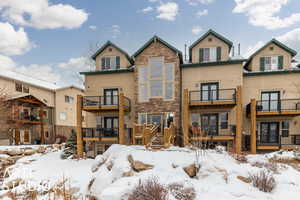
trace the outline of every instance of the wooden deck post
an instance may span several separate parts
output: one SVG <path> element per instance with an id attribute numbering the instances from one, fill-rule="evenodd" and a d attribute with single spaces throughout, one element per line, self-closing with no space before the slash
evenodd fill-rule
<path id="1" fill-rule="evenodd" d="M 40 116 L 41 128 L 40 133 L 41 135 L 40 140 L 41 144 L 45 144 L 44 128 L 44 107 L 42 106 L 41 105 L 39 114 Z"/>
<path id="2" fill-rule="evenodd" d="M 188 89 L 184 89 L 183 98 L 183 121 L 182 119 L 183 127 L 183 145 L 186 146 L 189 144 L 189 113 L 189 93 Z"/>
<path id="3" fill-rule="evenodd" d="M 123 145 L 125 144 L 125 100 L 124 93 L 121 92 L 119 95 L 119 143 Z"/>
<path id="4" fill-rule="evenodd" d="M 252 154 L 256 154 L 256 145 L 257 147 L 256 142 L 256 99 L 251 99 L 251 141 L 250 139 L 251 143 L 251 152 Z"/>
<path id="5" fill-rule="evenodd" d="M 235 146 L 235 151 L 238 155 L 239 154 L 241 153 L 242 145 L 242 115 L 243 117 L 242 108 L 242 90 L 241 86 L 239 86 L 237 87 L 236 96 L 236 129 Z"/>
<path id="6" fill-rule="evenodd" d="M 82 158 L 83 156 L 83 147 L 82 130 L 82 105 L 83 97 L 81 95 L 77 95 L 77 108 L 76 106 L 77 129 L 76 134 L 77 132 L 77 153 L 78 157 Z"/>

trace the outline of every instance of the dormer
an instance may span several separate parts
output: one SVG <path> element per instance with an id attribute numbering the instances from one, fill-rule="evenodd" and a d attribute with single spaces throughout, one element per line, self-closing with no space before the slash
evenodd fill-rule
<path id="1" fill-rule="evenodd" d="M 259 49 L 253 54 L 250 57 L 244 67 L 247 70 L 253 72 L 263 72 L 272 71 L 287 70 L 292 68 L 292 58 L 298 53 L 292 49 L 288 47 L 284 44 L 275 39 L 273 39 Z"/>
<path id="2" fill-rule="evenodd" d="M 94 59 L 96 63 L 96 71 L 112 70 L 125 69 L 130 67 L 133 65 L 133 61 L 127 53 L 116 45 L 109 41 L 107 41 L 92 57 L 93 61 Z"/>
<path id="3" fill-rule="evenodd" d="M 221 61 L 225 61 L 229 60 L 229 54 L 233 43 L 221 35 L 212 30 L 209 30 L 195 42 L 189 47 L 189 51 L 190 61 L 192 63 L 215 62 Z"/>

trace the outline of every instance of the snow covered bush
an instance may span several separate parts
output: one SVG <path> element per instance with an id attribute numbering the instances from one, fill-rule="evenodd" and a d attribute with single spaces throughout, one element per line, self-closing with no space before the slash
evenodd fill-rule
<path id="1" fill-rule="evenodd" d="M 139 184 L 137 185 L 129 195 L 128 198 L 128 200 L 153 200 L 151 199 L 160 200 L 168 200 L 168 192 L 166 188 L 162 185 L 159 183 L 157 178 L 153 177 L 154 178 L 147 179 L 147 180 L 143 182 L 140 180 Z"/>
<path id="2" fill-rule="evenodd" d="M 272 192 L 272 191 L 276 186 L 276 182 L 272 174 L 265 170 L 263 170 L 256 174 L 250 174 L 249 177 L 251 179 L 252 183 L 253 186 L 257 188 L 261 191 L 266 192 Z"/>
<path id="3" fill-rule="evenodd" d="M 76 133 L 72 128 L 71 134 L 66 143 L 65 148 L 62 154 L 61 153 L 61 157 L 62 159 L 66 159 L 70 157 L 71 156 L 76 155 L 77 147 L 77 137 Z"/>
<path id="4" fill-rule="evenodd" d="M 196 197 L 196 193 L 194 188 L 190 187 L 187 188 L 182 185 L 183 184 L 173 183 L 175 184 L 170 184 L 168 187 L 168 189 L 173 196 L 174 196 L 176 200 L 194 200 Z"/>

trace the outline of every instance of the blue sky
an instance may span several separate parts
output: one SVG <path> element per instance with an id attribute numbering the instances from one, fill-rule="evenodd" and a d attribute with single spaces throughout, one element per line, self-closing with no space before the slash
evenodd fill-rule
<path id="1" fill-rule="evenodd" d="M 156 34 L 179 49 L 184 51 L 184 44 L 190 45 L 194 41 L 211 28 L 233 41 L 235 45 L 241 42 L 242 54 L 246 56 L 269 40 L 275 37 L 284 42 L 296 50 L 300 51 L 300 0 L 295 0 L 167 0 L 21 0 L 0 0 L 0 38 L 4 38 L 0 45 L 0 68 L 11 70 L 37 77 L 63 85 L 81 83 L 76 75 L 78 71 L 89 70 L 85 58 L 92 50 L 96 50 L 96 44 L 103 45 L 107 40 L 111 40 L 129 53 L 132 54 L 150 38 Z"/>

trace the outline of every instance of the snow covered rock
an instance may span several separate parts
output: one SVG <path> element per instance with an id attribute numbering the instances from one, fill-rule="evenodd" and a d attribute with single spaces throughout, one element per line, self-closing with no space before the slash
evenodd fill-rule
<path id="1" fill-rule="evenodd" d="M 44 146 L 40 146 L 37 150 L 36 152 L 39 153 L 45 153 L 46 149 Z"/>
<path id="2" fill-rule="evenodd" d="M 13 149 L 9 149 L 7 152 L 8 155 L 13 156 L 18 156 L 23 154 L 23 151 L 20 149 L 15 148 Z"/>
<path id="3" fill-rule="evenodd" d="M 191 178 L 195 177 L 197 174 L 198 170 L 195 164 L 192 164 L 188 166 L 184 168 L 183 168 L 187 175 Z"/>
<path id="4" fill-rule="evenodd" d="M 153 169 L 153 165 L 142 163 L 144 162 L 139 161 L 135 161 L 132 156 L 133 155 L 130 155 L 127 157 L 129 162 L 130 163 L 132 168 L 137 172 L 140 172 L 146 170 Z"/>
<path id="5" fill-rule="evenodd" d="M 251 179 L 243 176 L 237 176 L 237 179 L 241 180 L 243 182 L 247 183 L 251 183 Z"/>
<path id="6" fill-rule="evenodd" d="M 24 151 L 24 155 L 27 156 L 29 156 L 35 154 L 37 151 L 33 149 L 28 149 Z"/>

